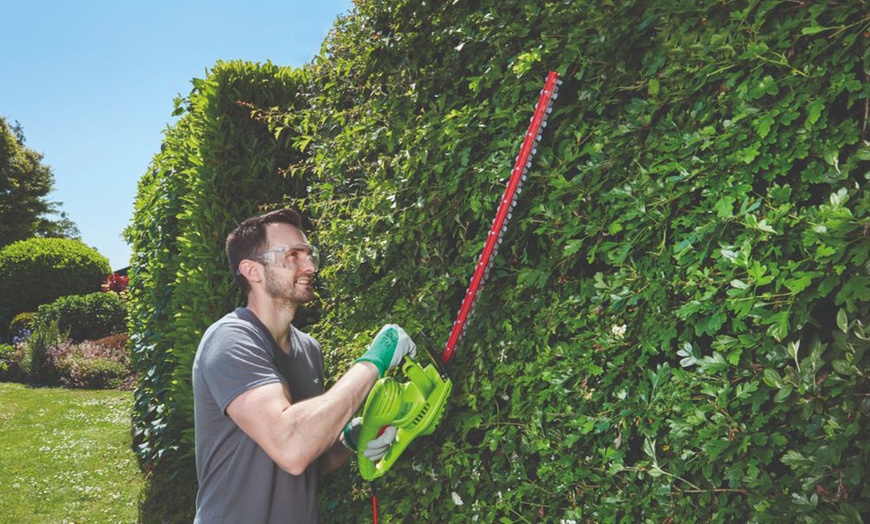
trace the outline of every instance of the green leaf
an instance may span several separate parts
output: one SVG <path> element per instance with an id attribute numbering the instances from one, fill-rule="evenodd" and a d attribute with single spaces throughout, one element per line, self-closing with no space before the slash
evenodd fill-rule
<path id="1" fill-rule="evenodd" d="M 646 456 L 654 460 L 656 455 L 655 450 L 655 441 L 648 438 L 645 438 L 643 446 L 643 451 Z"/>
<path id="2" fill-rule="evenodd" d="M 761 322 L 764 324 L 771 324 L 767 331 L 767 334 L 773 337 L 777 342 L 781 342 L 788 334 L 789 326 L 789 310 L 783 310 L 764 318 Z"/>
<path id="3" fill-rule="evenodd" d="M 814 35 L 824 31 L 828 30 L 828 28 L 820 26 L 808 26 L 810 27 L 805 27 L 801 29 L 801 34 L 807 36 Z"/>
<path id="4" fill-rule="evenodd" d="M 727 195 L 719 199 L 714 206 L 714 210 L 718 216 L 724 218 L 733 216 L 733 207 L 736 200 L 733 196 Z"/>
<path id="5" fill-rule="evenodd" d="M 707 440 L 703 446 L 703 450 L 708 456 L 711 461 L 715 461 L 730 445 L 730 441 L 723 438 L 713 439 Z"/>
<path id="6" fill-rule="evenodd" d="M 856 507 L 850 504 L 842 502 L 838 505 L 841 515 L 836 515 L 836 517 L 842 517 L 842 523 L 860 523 L 865 522 L 864 518 Z"/>
<path id="7" fill-rule="evenodd" d="M 752 100 L 760 98 L 766 95 L 776 95 L 779 91 L 776 81 L 771 75 L 766 75 L 758 81 L 758 82 L 751 86 L 746 95 L 747 99 Z M 766 51 L 766 45 L 764 50 Z M 764 53 L 759 53 L 760 55 Z"/>
<path id="8" fill-rule="evenodd" d="M 796 340 L 787 344 L 787 351 L 789 355 L 793 360 L 797 360 L 798 351 L 800 346 L 800 340 Z"/>
<path id="9" fill-rule="evenodd" d="M 766 223 L 766 218 L 759 221 L 756 216 L 750 213 L 746 215 L 746 224 L 749 228 L 764 231 L 764 232 L 776 234 L 778 232 Z"/>
<path id="10" fill-rule="evenodd" d="M 836 192 L 831 194 L 829 200 L 832 207 L 837 208 L 843 207 L 846 203 L 848 199 L 848 192 L 846 188 L 841 188 Z"/>
<path id="11" fill-rule="evenodd" d="M 758 156 L 760 144 L 758 143 L 754 143 L 742 149 L 738 150 L 735 154 L 736 160 L 740 161 L 746 164 L 749 164 Z"/>
<path id="12" fill-rule="evenodd" d="M 807 109 L 807 115 L 804 127 L 810 129 L 816 122 L 820 118 L 821 113 L 825 106 L 825 100 L 819 98 L 812 101 L 809 105 Z"/>
<path id="13" fill-rule="evenodd" d="M 848 334 L 848 321 L 847 314 L 845 309 L 839 309 L 837 315 L 836 320 L 838 328 L 845 334 Z"/>
<path id="14" fill-rule="evenodd" d="M 855 374 L 856 368 L 848 363 L 847 361 L 841 359 L 837 359 L 832 362 L 832 367 L 837 374 L 844 376 L 850 376 Z"/>
<path id="15" fill-rule="evenodd" d="M 551 274 L 549 271 L 539 269 L 525 268 L 519 272 L 517 280 L 518 284 L 527 287 L 541 288 L 545 287 L 548 280 Z"/>
<path id="16" fill-rule="evenodd" d="M 730 286 L 734 288 L 743 290 L 748 289 L 752 286 L 738 279 L 735 279 L 730 282 Z"/>
<path id="17" fill-rule="evenodd" d="M 720 353 L 714 352 L 711 356 L 707 356 L 700 359 L 697 362 L 700 368 L 707 374 L 714 374 L 729 367 L 728 363 Z"/>
<path id="18" fill-rule="evenodd" d="M 780 459 L 782 463 L 795 470 L 812 466 L 813 461 L 797 451 L 793 450 L 789 450 Z"/>
<path id="19" fill-rule="evenodd" d="M 569 257 L 579 252 L 583 244 L 582 240 L 575 239 L 567 240 L 566 245 L 563 251 L 564 256 Z"/>
<path id="20" fill-rule="evenodd" d="M 794 294 L 800 293 L 812 284 L 814 276 L 819 276 L 819 274 L 804 273 L 796 273 L 797 277 L 788 279 L 784 281 L 784 285 Z"/>
<path id="21" fill-rule="evenodd" d="M 780 376 L 777 371 L 771 368 L 766 368 L 763 373 L 762 377 L 765 384 L 772 388 L 777 388 L 777 389 L 782 387 L 782 380 Z"/>
<path id="22" fill-rule="evenodd" d="M 774 116 L 770 114 L 766 114 L 760 118 L 756 122 L 756 130 L 760 138 L 765 138 L 769 133 L 772 125 L 775 121 Z"/>
<path id="23" fill-rule="evenodd" d="M 745 399 L 749 397 L 751 393 L 757 391 L 760 386 L 759 382 L 753 380 L 747 383 L 738 385 L 736 392 L 736 397 L 738 398 Z"/>
<path id="24" fill-rule="evenodd" d="M 839 305 L 846 304 L 849 309 L 855 309 L 856 302 L 865 302 L 870 293 L 870 277 L 859 275 L 853 275 L 848 278 L 845 284 L 835 297 L 835 304 Z"/>
<path id="25" fill-rule="evenodd" d="M 766 223 L 766 219 L 762 219 L 762 220 L 758 222 L 757 227 L 759 230 L 774 234 L 778 233 L 777 232 L 777 231 Z"/>
<path id="26" fill-rule="evenodd" d="M 774 403 L 781 403 L 788 399 L 793 391 L 793 386 L 789 384 L 784 384 L 782 388 L 778 391 L 774 397 Z"/>

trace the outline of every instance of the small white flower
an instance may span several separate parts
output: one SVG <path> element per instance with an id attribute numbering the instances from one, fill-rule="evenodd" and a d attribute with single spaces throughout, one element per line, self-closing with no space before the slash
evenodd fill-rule
<path id="1" fill-rule="evenodd" d="M 619 338 L 623 338 L 625 334 L 627 329 L 627 324 L 622 324 L 624 325 L 613 325 L 611 329 L 612 334 Z"/>
<path id="2" fill-rule="evenodd" d="M 458 493 L 454 492 L 451 492 L 451 494 L 454 504 L 458 506 L 462 506 L 464 504 L 461 498 Z"/>

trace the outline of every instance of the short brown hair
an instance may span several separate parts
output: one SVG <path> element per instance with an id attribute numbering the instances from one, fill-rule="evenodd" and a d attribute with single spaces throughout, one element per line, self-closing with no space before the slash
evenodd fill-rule
<path id="1" fill-rule="evenodd" d="M 239 265 L 242 260 L 256 258 L 261 250 L 267 247 L 266 232 L 266 226 L 275 223 L 287 223 L 301 230 L 303 221 L 297 211 L 290 209 L 279 209 L 264 214 L 248 218 L 239 224 L 237 228 L 230 233 L 226 240 L 225 247 L 230 269 L 236 282 L 245 294 L 250 291 L 250 285 L 245 277 L 239 272 Z"/>

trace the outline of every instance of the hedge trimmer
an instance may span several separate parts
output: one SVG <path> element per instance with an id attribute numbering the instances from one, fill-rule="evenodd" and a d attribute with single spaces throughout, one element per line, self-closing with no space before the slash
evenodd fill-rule
<path id="1" fill-rule="evenodd" d="M 425 367 L 411 359 L 406 359 L 401 370 L 407 380 L 404 384 L 391 377 L 382 378 L 375 384 L 366 401 L 362 416 L 363 420 L 358 440 L 358 460 L 361 476 L 366 480 L 372 480 L 385 474 L 411 442 L 418 436 L 431 434 L 435 430 L 444 414 L 447 399 L 452 389 L 452 383 L 445 372 L 445 366 L 452 357 L 459 340 L 463 338 L 477 299 L 490 270 L 525 179 L 547 118 L 552 109 L 552 104 L 560 81 L 556 72 L 550 72 L 537 105 L 481 255 L 446 344 L 438 359 L 427 344 L 423 344 L 432 362 Z M 398 428 L 396 438 L 385 455 L 376 463 L 363 456 L 366 443 L 377 436 L 387 424 Z"/>

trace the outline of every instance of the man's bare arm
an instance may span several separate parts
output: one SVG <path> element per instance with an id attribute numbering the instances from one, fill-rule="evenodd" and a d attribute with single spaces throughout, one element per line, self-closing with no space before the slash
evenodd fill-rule
<path id="1" fill-rule="evenodd" d="M 379 375 L 378 369 L 370 362 L 359 362 L 352 367 L 337 383 L 324 394 L 298 402 L 292 402 L 289 392 L 282 383 L 272 383 L 247 391 L 232 401 L 227 409 L 227 413 L 238 426 L 264 450 L 281 469 L 291 474 L 298 475 L 337 443 L 337 437 L 347 423 L 362 404 Z M 331 451 L 326 466 L 331 468 L 336 458 Z"/>

